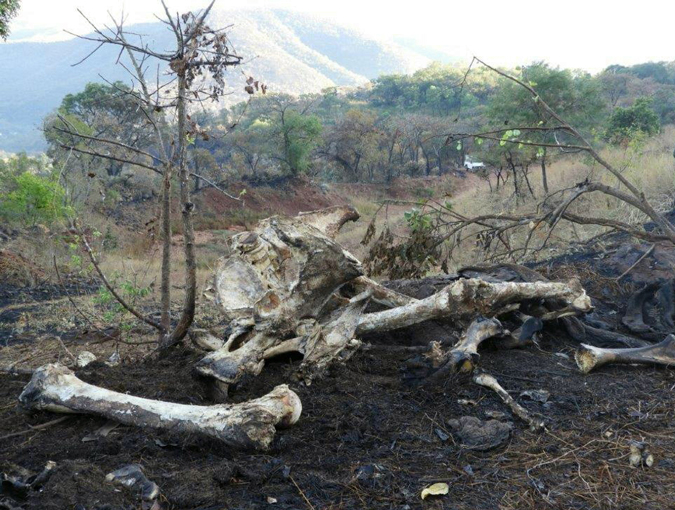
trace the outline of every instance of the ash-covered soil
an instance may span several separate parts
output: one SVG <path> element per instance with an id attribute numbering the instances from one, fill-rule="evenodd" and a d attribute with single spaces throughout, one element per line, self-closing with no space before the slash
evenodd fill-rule
<path id="1" fill-rule="evenodd" d="M 32 428 L 61 416 L 45 412 L 30 414 L 18 409 L 17 398 L 30 376 L 0 374 L 0 473 L 38 474 L 49 460 L 57 464 L 53 475 L 42 488 L 18 496 L 3 485 L 0 508 L 102 510 L 143 508 L 138 494 L 107 484 L 105 474 L 134 462 L 161 488 L 160 508 L 173 509 L 448 509 L 517 509 L 536 508 L 583 509 L 675 509 L 675 372 L 664 367 L 608 366 L 586 375 L 579 373 L 572 356 L 578 344 L 560 327 L 547 327 L 539 345 L 506 352 L 487 345 L 481 352 L 480 367 L 493 375 L 527 409 L 544 417 L 547 425 L 545 432 L 531 432 L 494 394 L 459 375 L 435 385 L 423 384 L 425 357 L 413 347 L 449 334 L 446 327 L 430 324 L 399 334 L 373 338 L 345 364 L 333 367 L 310 386 L 291 382 L 299 361 L 288 358 L 275 360 L 254 380 L 233 392 L 234 402 L 259 396 L 287 381 L 303 400 L 303 416 L 295 427 L 279 431 L 271 449 L 266 452 L 237 452 L 208 439 L 120 426 L 104 437 L 88 440 L 107 421 L 89 416 L 73 416 L 43 429 Z M 559 261 L 538 267 L 549 278 L 580 277 L 597 305 L 597 319 L 619 329 L 628 298 L 645 283 L 639 279 L 669 260 L 660 247 L 621 281 L 615 279 L 649 247 L 639 244 L 626 250 L 619 268 L 601 269 L 621 255 L 605 244 L 604 251 Z M 210 404 L 204 387 L 192 376 L 192 365 L 203 355 L 186 348 L 175 351 L 167 359 L 125 362 L 113 368 L 98 362 L 76 372 L 85 381 L 129 394 L 189 404 Z M 504 443 L 485 451 L 467 448 L 447 423 L 463 416 L 512 422 L 512 434 Z M 631 467 L 628 460 L 632 441 L 644 442 L 654 458 L 653 466 Z M 421 489 L 435 482 L 448 482 L 449 494 L 420 499 Z M 82 337 L 63 334 L 65 345 L 74 353 L 82 347 Z M 520 395 L 526 390 L 543 390 L 551 394 L 544 403 Z"/>

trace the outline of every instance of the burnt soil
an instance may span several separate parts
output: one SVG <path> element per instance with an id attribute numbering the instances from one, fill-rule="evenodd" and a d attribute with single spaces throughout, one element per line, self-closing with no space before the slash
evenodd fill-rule
<path id="1" fill-rule="evenodd" d="M 334 366 L 311 386 L 290 382 L 304 404 L 302 418 L 294 427 L 279 431 L 269 452 L 236 452 L 212 440 L 121 426 L 94 441 L 82 441 L 107 422 L 91 416 L 74 416 L 43 429 L 30 428 L 60 417 L 46 412 L 28 413 L 17 407 L 17 398 L 30 376 L 0 374 L 0 473 L 40 472 L 48 460 L 57 464 L 53 475 L 41 490 L 3 500 L 17 508 L 102 510 L 142 508 L 138 495 L 105 482 L 105 474 L 131 463 L 141 464 L 148 478 L 161 487 L 160 506 L 169 509 L 446 509 L 599 508 L 654 509 L 675 508 L 675 371 L 660 367 L 608 366 L 586 375 L 579 374 L 572 357 L 577 344 L 560 329 L 547 329 L 538 347 L 503 352 L 488 346 L 481 351 L 480 367 L 498 378 L 511 395 L 532 412 L 544 417 L 548 426 L 545 432 L 531 432 L 493 393 L 470 382 L 466 376 L 456 376 L 436 385 L 423 385 L 418 368 L 426 363 L 420 353 L 408 348 L 388 347 L 393 337 L 373 338 L 346 363 Z M 203 354 L 182 347 L 165 359 L 108 366 L 98 361 L 76 372 L 81 379 L 110 389 L 146 397 L 191 404 L 211 404 L 203 385 L 193 377 L 192 366 Z M 605 264 L 611 253 L 550 265 L 545 272 L 551 277 L 581 276 L 593 299 L 609 314 L 622 309 L 635 284 L 611 284 L 593 268 L 597 260 Z M 446 422 L 466 415 L 483 419 L 496 410 L 515 425 L 509 441 L 489 451 L 468 450 L 454 438 Z M 300 361 L 286 358 L 270 362 L 259 377 L 233 392 L 233 402 L 259 396 L 290 380 Z M 425 345 L 448 329 L 432 324 L 399 334 L 397 346 Z M 632 468 L 628 460 L 630 441 L 644 441 L 655 459 L 653 466 Z M 448 482 L 450 494 L 420 499 L 421 489 L 435 482 Z M 539 403 L 520 397 L 522 390 L 550 391 L 549 402 Z M 64 334 L 64 343 L 73 352 L 80 350 L 83 338 Z"/>

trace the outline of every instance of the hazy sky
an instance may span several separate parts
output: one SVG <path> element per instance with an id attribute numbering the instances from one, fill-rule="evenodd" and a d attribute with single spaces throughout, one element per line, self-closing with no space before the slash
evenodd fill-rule
<path id="1" fill-rule="evenodd" d="M 560 66 L 582 68 L 595 71 L 613 63 L 628 64 L 653 60 L 675 60 L 675 3 L 668 0 L 613 0 L 567 0 L 563 1 L 533 0 L 467 2 L 418 0 L 404 2 L 393 0 L 217 0 L 216 9 L 279 8 L 312 13 L 384 38 L 407 37 L 457 57 L 468 57 L 475 54 L 490 62 L 502 65 L 514 65 L 542 59 Z M 119 15 L 123 8 L 129 15 L 128 22 L 148 21 L 162 9 L 159 0 L 23 0 L 20 14 L 12 26 L 17 39 L 26 33 L 22 31 L 39 29 L 51 38 L 65 28 L 81 33 L 88 31 L 76 13 L 78 6 L 94 20 L 104 21 L 108 10 Z M 208 0 L 167 0 L 172 11 L 183 11 L 204 6 Z"/>

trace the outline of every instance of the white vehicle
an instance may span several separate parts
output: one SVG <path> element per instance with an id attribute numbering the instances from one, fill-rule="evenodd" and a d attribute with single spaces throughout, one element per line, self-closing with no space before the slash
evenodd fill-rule
<path id="1" fill-rule="evenodd" d="M 473 159 L 467 156 L 464 161 L 464 167 L 469 171 L 473 171 L 485 169 L 485 164 L 482 162 Z"/>

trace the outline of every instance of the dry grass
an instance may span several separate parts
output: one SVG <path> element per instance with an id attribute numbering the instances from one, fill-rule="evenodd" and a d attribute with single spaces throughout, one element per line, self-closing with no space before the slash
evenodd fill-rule
<path id="1" fill-rule="evenodd" d="M 659 211 L 664 212 L 672 210 L 675 203 L 675 163 L 672 152 L 672 140 L 675 135 L 675 126 L 668 126 L 660 135 L 649 140 L 642 147 L 629 149 L 610 147 L 603 149 L 602 156 L 622 171 L 625 176 L 639 188 Z M 454 198 L 453 203 L 455 210 L 467 216 L 504 213 L 523 213 L 535 211 L 539 200 L 544 196 L 541 180 L 540 168 L 532 167 L 529 177 L 535 195 L 516 198 L 513 192 L 513 182 L 508 182 L 506 186 L 491 192 L 489 185 L 486 181 Z M 588 178 L 600 181 L 612 186 L 618 186 L 616 178 L 589 158 L 581 156 L 569 156 L 554 162 L 548 169 L 549 190 L 554 191 L 565 189 Z M 644 215 L 630 206 L 615 199 L 597 193 L 580 197 L 570 209 L 579 214 L 611 218 L 635 225 L 649 221 Z M 570 242 L 584 241 L 606 230 L 600 227 L 560 223 L 551 237 L 549 247 L 532 256 L 540 259 L 549 258 L 567 250 Z M 472 237 L 468 237 L 456 253 L 453 262 L 457 266 L 483 261 L 485 256 L 481 248 L 476 247 Z M 525 231 L 510 236 L 511 246 L 517 246 L 525 240 Z M 550 233 L 545 229 L 534 233 L 535 241 L 543 241 Z"/>

